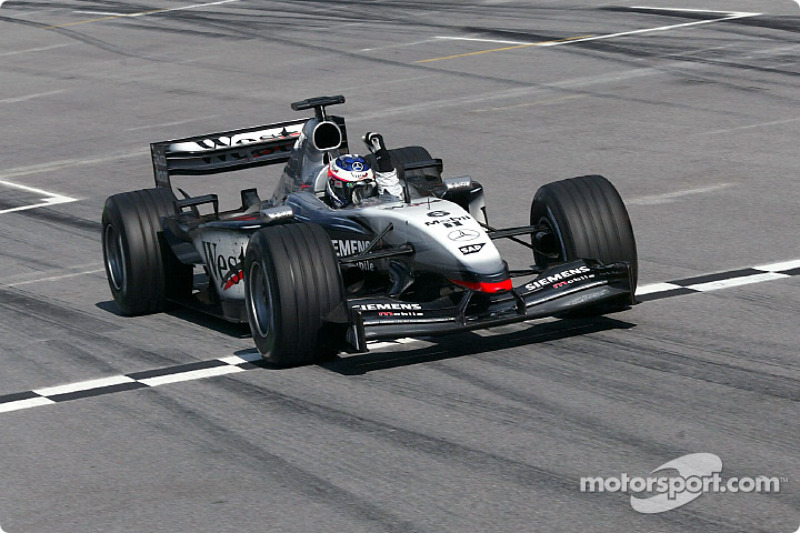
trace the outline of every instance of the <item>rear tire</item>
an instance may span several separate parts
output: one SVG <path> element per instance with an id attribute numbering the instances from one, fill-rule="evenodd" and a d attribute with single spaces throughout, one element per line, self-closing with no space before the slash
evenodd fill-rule
<path id="1" fill-rule="evenodd" d="M 343 327 L 327 323 L 323 319 L 344 303 L 344 291 L 338 262 L 329 237 L 323 228 L 313 223 L 285 225 L 263 228 L 251 237 L 245 257 L 245 301 L 253 339 L 264 360 L 277 366 L 291 366 L 309 364 L 327 359 L 334 356 L 343 338 Z"/>
<path id="2" fill-rule="evenodd" d="M 599 175 L 589 175 L 546 184 L 538 190 L 531 205 L 530 225 L 544 225 L 549 227 L 551 237 L 543 242 L 534 242 L 534 257 L 536 265 L 541 268 L 556 263 L 579 259 L 593 259 L 605 264 L 627 261 L 630 265 L 633 285 L 631 290 L 635 291 L 638 277 L 638 264 L 636 244 L 628 212 L 618 192 L 607 179 Z M 591 314 L 601 314 L 626 307 L 627 299 L 618 304 L 606 305 L 592 310 Z"/>
<path id="3" fill-rule="evenodd" d="M 161 218 L 177 213 L 172 192 L 166 189 L 156 188 L 116 194 L 107 199 L 102 216 L 104 262 L 111 292 L 122 314 L 130 316 L 162 312 L 167 298 L 178 298 L 191 294 L 193 271 L 192 266 L 181 263 L 173 253 L 163 238 Z"/>

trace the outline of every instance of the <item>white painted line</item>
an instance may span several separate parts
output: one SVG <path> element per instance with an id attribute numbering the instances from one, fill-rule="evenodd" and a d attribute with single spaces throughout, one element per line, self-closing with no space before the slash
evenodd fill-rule
<path id="1" fill-rule="evenodd" d="M 173 383 L 203 379 L 204 378 L 246 371 L 238 366 L 221 366 L 211 368 L 172 374 L 139 380 L 139 382 L 152 387 Z"/>
<path id="2" fill-rule="evenodd" d="M 222 0 L 214 2 L 203 3 L 180 7 L 161 10 L 158 12 L 169 12 L 194 9 L 204 7 L 220 5 L 234 2 L 238 2 L 240 0 Z M 130 16 L 142 16 L 150 13 L 141 13 Z"/>
<path id="3" fill-rule="evenodd" d="M 53 193 L 40 189 L 25 185 L 10 182 L 2 180 L 0 180 L 0 185 L 18 189 L 37 194 L 40 194 L 44 196 L 58 197 L 62 196 L 57 194 Z"/>
<path id="4" fill-rule="evenodd" d="M 525 102 L 503 106 L 499 106 L 480 109 L 475 109 L 470 112 L 474 113 L 480 113 L 502 111 L 539 105 L 546 105 L 562 103 L 570 100 L 586 98 L 588 95 L 575 95 Z"/>
<path id="5" fill-rule="evenodd" d="M 594 36 L 582 37 L 572 39 L 558 40 L 543 42 L 528 43 L 522 42 L 485 40 L 488 42 L 494 42 L 515 45 L 522 47 L 527 46 L 550 47 L 569 45 L 576 43 L 609 39 L 626 36 L 654 32 L 667 31 L 682 28 L 715 23 L 737 19 L 751 17 L 761 15 L 761 13 L 741 12 L 722 12 L 708 11 L 706 12 L 724 14 L 729 15 L 718 19 L 697 21 L 643 29 Z M 479 41 L 479 39 L 461 37 L 439 36 L 438 39 L 473 41 Z M 653 8 L 639 7 L 636 9 L 662 9 L 660 8 Z M 702 10 L 672 10 L 675 11 L 704 11 Z"/>
<path id="6" fill-rule="evenodd" d="M 780 279 L 789 278 L 789 275 L 771 272 L 741 277 L 711 282 L 692 285 L 687 286 L 686 288 L 702 292 L 706 292 L 723 289 L 731 288 L 745 285 L 775 280 Z"/>
<path id="7" fill-rule="evenodd" d="M 761 13 L 753 13 L 735 12 L 735 14 L 725 17 L 717 19 L 691 22 L 658 27 L 654 28 L 649 28 L 596 36 L 573 39 L 573 40 L 558 41 L 538 44 L 538 46 L 545 47 L 550 47 L 567 45 L 584 42 L 594 41 L 647 33 L 668 31 L 677 29 L 710 24 L 761 15 Z"/>
<path id="8" fill-rule="evenodd" d="M 639 296 L 653 293 L 666 292 L 668 291 L 682 288 L 682 286 L 671 283 L 656 283 L 637 287 L 636 294 Z"/>
<path id="9" fill-rule="evenodd" d="M 262 359 L 260 354 L 257 352 L 253 353 L 247 353 L 240 356 L 236 356 L 236 355 L 218 359 L 220 361 L 230 365 L 237 365 L 250 362 L 250 363 L 258 361 Z"/>
<path id="10" fill-rule="evenodd" d="M 696 133 L 690 135 L 696 136 L 720 134 L 724 134 L 744 130 L 766 127 L 781 125 L 800 121 L 800 117 L 796 118 L 786 119 L 754 124 L 730 128 Z"/>
<path id="11" fill-rule="evenodd" d="M 400 43 L 389 45 L 382 46 L 378 47 L 365 48 L 360 50 L 362 52 L 376 51 L 380 50 L 398 48 L 408 47 L 434 42 L 439 38 L 434 38 L 432 39 L 428 39 L 407 43 Z"/>
<path id="12" fill-rule="evenodd" d="M 35 52 L 44 51 L 71 46 L 76 43 L 66 43 L 44 47 L 21 50 L 8 52 L 0 53 L 0 57 L 12 56 L 31 52 Z"/>
<path id="13" fill-rule="evenodd" d="M 110 18 L 128 18 L 139 17 L 163 13 L 170 12 L 195 9 L 205 7 L 237 2 L 241 0 L 222 0 L 214 2 L 203 3 L 173 8 L 163 9 L 159 9 L 128 14 L 110 14 Z"/>
<path id="14" fill-rule="evenodd" d="M 371 341 L 367 343 L 368 348 L 372 351 L 372 350 L 395 346 L 399 344 L 407 344 L 414 343 L 419 341 L 419 339 L 409 338 L 401 338 L 388 341 Z"/>
<path id="15" fill-rule="evenodd" d="M 61 93 L 67 91 L 64 89 L 58 90 L 41 93 L 34 94 L 18 97 L 4 99 L 0 100 L 0 104 L 6 104 L 23 102 L 55 94 Z"/>
<path id="16" fill-rule="evenodd" d="M 253 350 L 241 354 L 216 359 L 226 365 L 204 369 L 182 372 L 138 380 L 122 375 L 39 389 L 30 392 L 43 396 L 0 404 L 0 413 L 57 403 L 45 396 L 56 397 L 60 395 L 122 385 L 128 383 L 139 383 L 151 387 L 167 384 L 189 381 L 247 371 L 239 365 L 260 359 L 259 354 Z M 682 288 L 698 292 L 706 292 L 768 281 L 790 278 L 790 274 L 778 273 L 800 267 L 800 259 L 763 265 L 752 268 L 766 272 L 748 276 L 731 278 L 713 282 L 699 283 L 687 286 L 669 282 L 656 283 L 642 286 L 637 290 L 637 295 L 644 295 L 670 291 Z M 394 341 L 367 343 L 371 349 L 422 342 L 427 339 L 401 338 Z M 477 331 L 480 336 L 493 336 L 494 331 L 485 332 Z M 727 273 L 735 277 L 740 270 Z M 500 335 L 504 329 L 500 327 L 495 329 Z M 117 391 L 112 388 L 109 393 Z M 68 401 L 69 397 L 60 401 Z"/>
<path id="17" fill-rule="evenodd" d="M 51 400 L 41 397 L 43 398 L 33 398 L 0 404 L 0 413 L 4 413 L 41 406 L 56 403 Z"/>
<path id="18" fill-rule="evenodd" d="M 0 179 L 0 185 L 25 191 L 40 195 L 45 197 L 43 201 L 33 204 L 16 207 L 3 210 L 0 210 L 0 214 L 8 213 L 65 203 L 78 201 L 78 199 L 69 197 L 40 189 L 11 182 Z"/>
<path id="19" fill-rule="evenodd" d="M 5 284 L 0 284 L 0 287 L 13 287 L 31 284 L 34 284 L 52 281 L 62 280 L 68 278 L 97 273 L 105 272 L 104 268 L 97 269 L 61 275 L 31 280 L 16 282 Z"/>
<path id="20" fill-rule="evenodd" d="M 241 0 L 222 0 L 218 1 L 171 8 L 163 9 L 158 9 L 127 14 L 123 13 L 84 12 L 85 13 L 103 15 L 113 18 L 125 18 L 138 17 L 162 13 L 194 9 L 225 4 L 239 1 Z"/>
<path id="21" fill-rule="evenodd" d="M 121 375 L 104 378 L 45 388 L 32 391 L 43 396 L 52 396 L 100 388 L 115 385 L 134 382 L 135 380 L 126 376 Z"/>
<path id="22" fill-rule="evenodd" d="M 764 265 L 756 266 L 752 268 L 768 272 L 777 272 L 791 270 L 795 269 L 800 268 L 800 260 L 793 260 L 789 261 L 781 262 Z"/>
<path id="23" fill-rule="evenodd" d="M 165 9 L 157 9 L 127 14 L 109 14 L 98 18 L 67 23 L 44 27 L 44 29 L 55 29 L 109 20 L 125 18 L 130 18 L 147 16 L 177 11 L 188 10 L 231 3 L 241 1 L 239 0 L 222 0 L 214 2 L 204 3 Z"/>
<path id="24" fill-rule="evenodd" d="M 5 180 L 28 175 L 62 170 L 70 168 L 123 160 L 133 158 L 145 157 L 150 158 L 149 151 L 145 151 L 138 149 L 129 152 L 113 154 L 105 157 L 79 160 L 73 159 L 63 160 L 29 166 L 10 168 L 0 173 L 0 180 Z M 15 184 L 9 186 L 19 186 Z M 0 184 L 5 183 L 0 181 Z"/>
<path id="25" fill-rule="evenodd" d="M 114 14 L 110 15 L 110 18 L 128 18 L 139 17 L 163 13 L 170 12 L 194 9 L 241 1 L 239 0 L 222 0 L 214 2 L 196 4 L 180 7 L 139 12 L 128 14 Z"/>
<path id="26" fill-rule="evenodd" d="M 530 47 L 552 47 L 599 40 L 604 40 L 633 35 L 656 32 L 660 32 L 732 20 L 760 15 L 762 13 L 738 12 L 719 12 L 730 15 L 722 18 L 683 23 L 651 28 L 647 28 L 616 33 L 592 36 L 579 36 L 549 41 L 515 44 L 511 44 L 506 47 L 488 50 L 482 50 L 416 61 L 418 63 L 424 63 L 461 58 Z M 442 39 L 470 41 L 474 38 L 441 36 Z M 657 8 L 639 8 L 643 9 L 659 9 Z"/>
<path id="27" fill-rule="evenodd" d="M 732 186 L 732 183 L 720 183 L 703 187 L 688 189 L 661 194 L 636 197 L 628 199 L 625 203 L 629 205 L 654 205 L 668 203 L 685 196 L 708 193 L 724 189 Z"/>
<path id="28" fill-rule="evenodd" d="M 701 9 L 681 8 L 668 8 L 660 7 L 638 6 L 632 6 L 631 9 L 652 10 L 663 11 L 697 13 L 708 13 L 730 15 L 745 15 L 750 16 L 759 15 L 760 13 L 729 11 L 725 11 Z"/>
<path id="29" fill-rule="evenodd" d="M 489 39 L 477 38 L 457 37 L 449 36 L 436 36 L 435 39 L 442 40 L 455 40 L 462 41 L 485 42 L 502 44 L 519 45 L 534 45 L 538 43 L 535 43 L 518 41 L 502 40 Z"/>
<path id="30" fill-rule="evenodd" d="M 78 200 L 65 197 L 60 198 L 52 198 L 44 202 L 2 210 L 0 210 L 0 214 L 2 214 L 27 210 L 59 204 L 73 202 Z"/>

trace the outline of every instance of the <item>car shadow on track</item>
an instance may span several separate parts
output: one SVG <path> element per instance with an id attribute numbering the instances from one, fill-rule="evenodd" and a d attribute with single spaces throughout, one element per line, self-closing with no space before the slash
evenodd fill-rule
<path id="1" fill-rule="evenodd" d="M 192 308 L 175 306 L 170 308 L 163 313 L 178 318 L 216 332 L 236 338 L 246 338 L 251 336 L 248 324 L 233 323 Z M 113 300 L 101 302 L 94 304 L 97 308 L 117 316 L 125 316 L 120 313 L 119 308 Z"/>
<path id="2" fill-rule="evenodd" d="M 541 324 L 535 324 L 523 330 L 486 337 L 473 332 L 434 339 L 435 345 L 410 350 L 360 354 L 340 357 L 333 361 L 322 363 L 318 366 L 343 375 L 362 375 L 369 372 L 443 360 L 552 341 L 598 332 L 634 328 L 635 324 L 606 317 L 588 319 L 567 319 Z"/>

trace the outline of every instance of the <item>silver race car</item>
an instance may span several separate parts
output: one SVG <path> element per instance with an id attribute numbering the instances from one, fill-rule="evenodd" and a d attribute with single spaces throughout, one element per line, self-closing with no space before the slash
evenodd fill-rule
<path id="1" fill-rule="evenodd" d="M 501 229 L 489 226 L 482 185 L 468 177 L 442 178 L 442 162 L 417 145 L 389 151 L 403 188 L 402 198 L 386 195 L 362 198 L 354 205 L 335 210 L 325 200 L 328 162 L 350 149 L 344 118 L 327 114 L 326 107 L 345 102 L 344 96 L 310 98 L 290 105 L 294 111 L 314 109 L 314 117 L 151 144 L 156 188 L 117 194 L 108 198 L 102 215 L 104 260 L 111 292 L 123 315 L 138 315 L 161 312 L 169 302 L 190 306 L 235 322 L 248 322 L 256 345 L 265 360 L 276 365 L 308 364 L 328 358 L 341 351 L 364 352 L 370 340 L 448 334 L 552 316 L 601 314 L 621 310 L 633 304 L 637 277 L 637 251 L 628 213 L 616 189 L 603 176 L 589 175 L 542 185 L 533 198 L 528 225 Z M 277 188 L 270 199 L 261 199 L 256 189 L 241 190 L 242 207 L 232 211 L 220 211 L 216 194 L 176 197 L 170 176 L 209 174 L 279 164 L 284 166 Z M 533 266 L 511 271 L 492 241 L 507 238 L 532 250 Z"/>

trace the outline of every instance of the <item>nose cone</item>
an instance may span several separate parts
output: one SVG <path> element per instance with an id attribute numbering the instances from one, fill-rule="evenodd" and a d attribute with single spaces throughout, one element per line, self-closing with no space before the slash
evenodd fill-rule
<path id="1" fill-rule="evenodd" d="M 409 243 L 416 249 L 411 263 L 415 270 L 437 272 L 453 282 L 470 289 L 485 292 L 499 292 L 511 289 L 507 266 L 484 229 L 471 215 L 457 204 L 439 199 L 409 205 L 401 204 L 373 209 L 382 213 L 376 215 L 376 219 L 383 219 L 382 230 L 390 221 L 395 229 L 387 235 L 387 240 L 394 245 Z"/>

